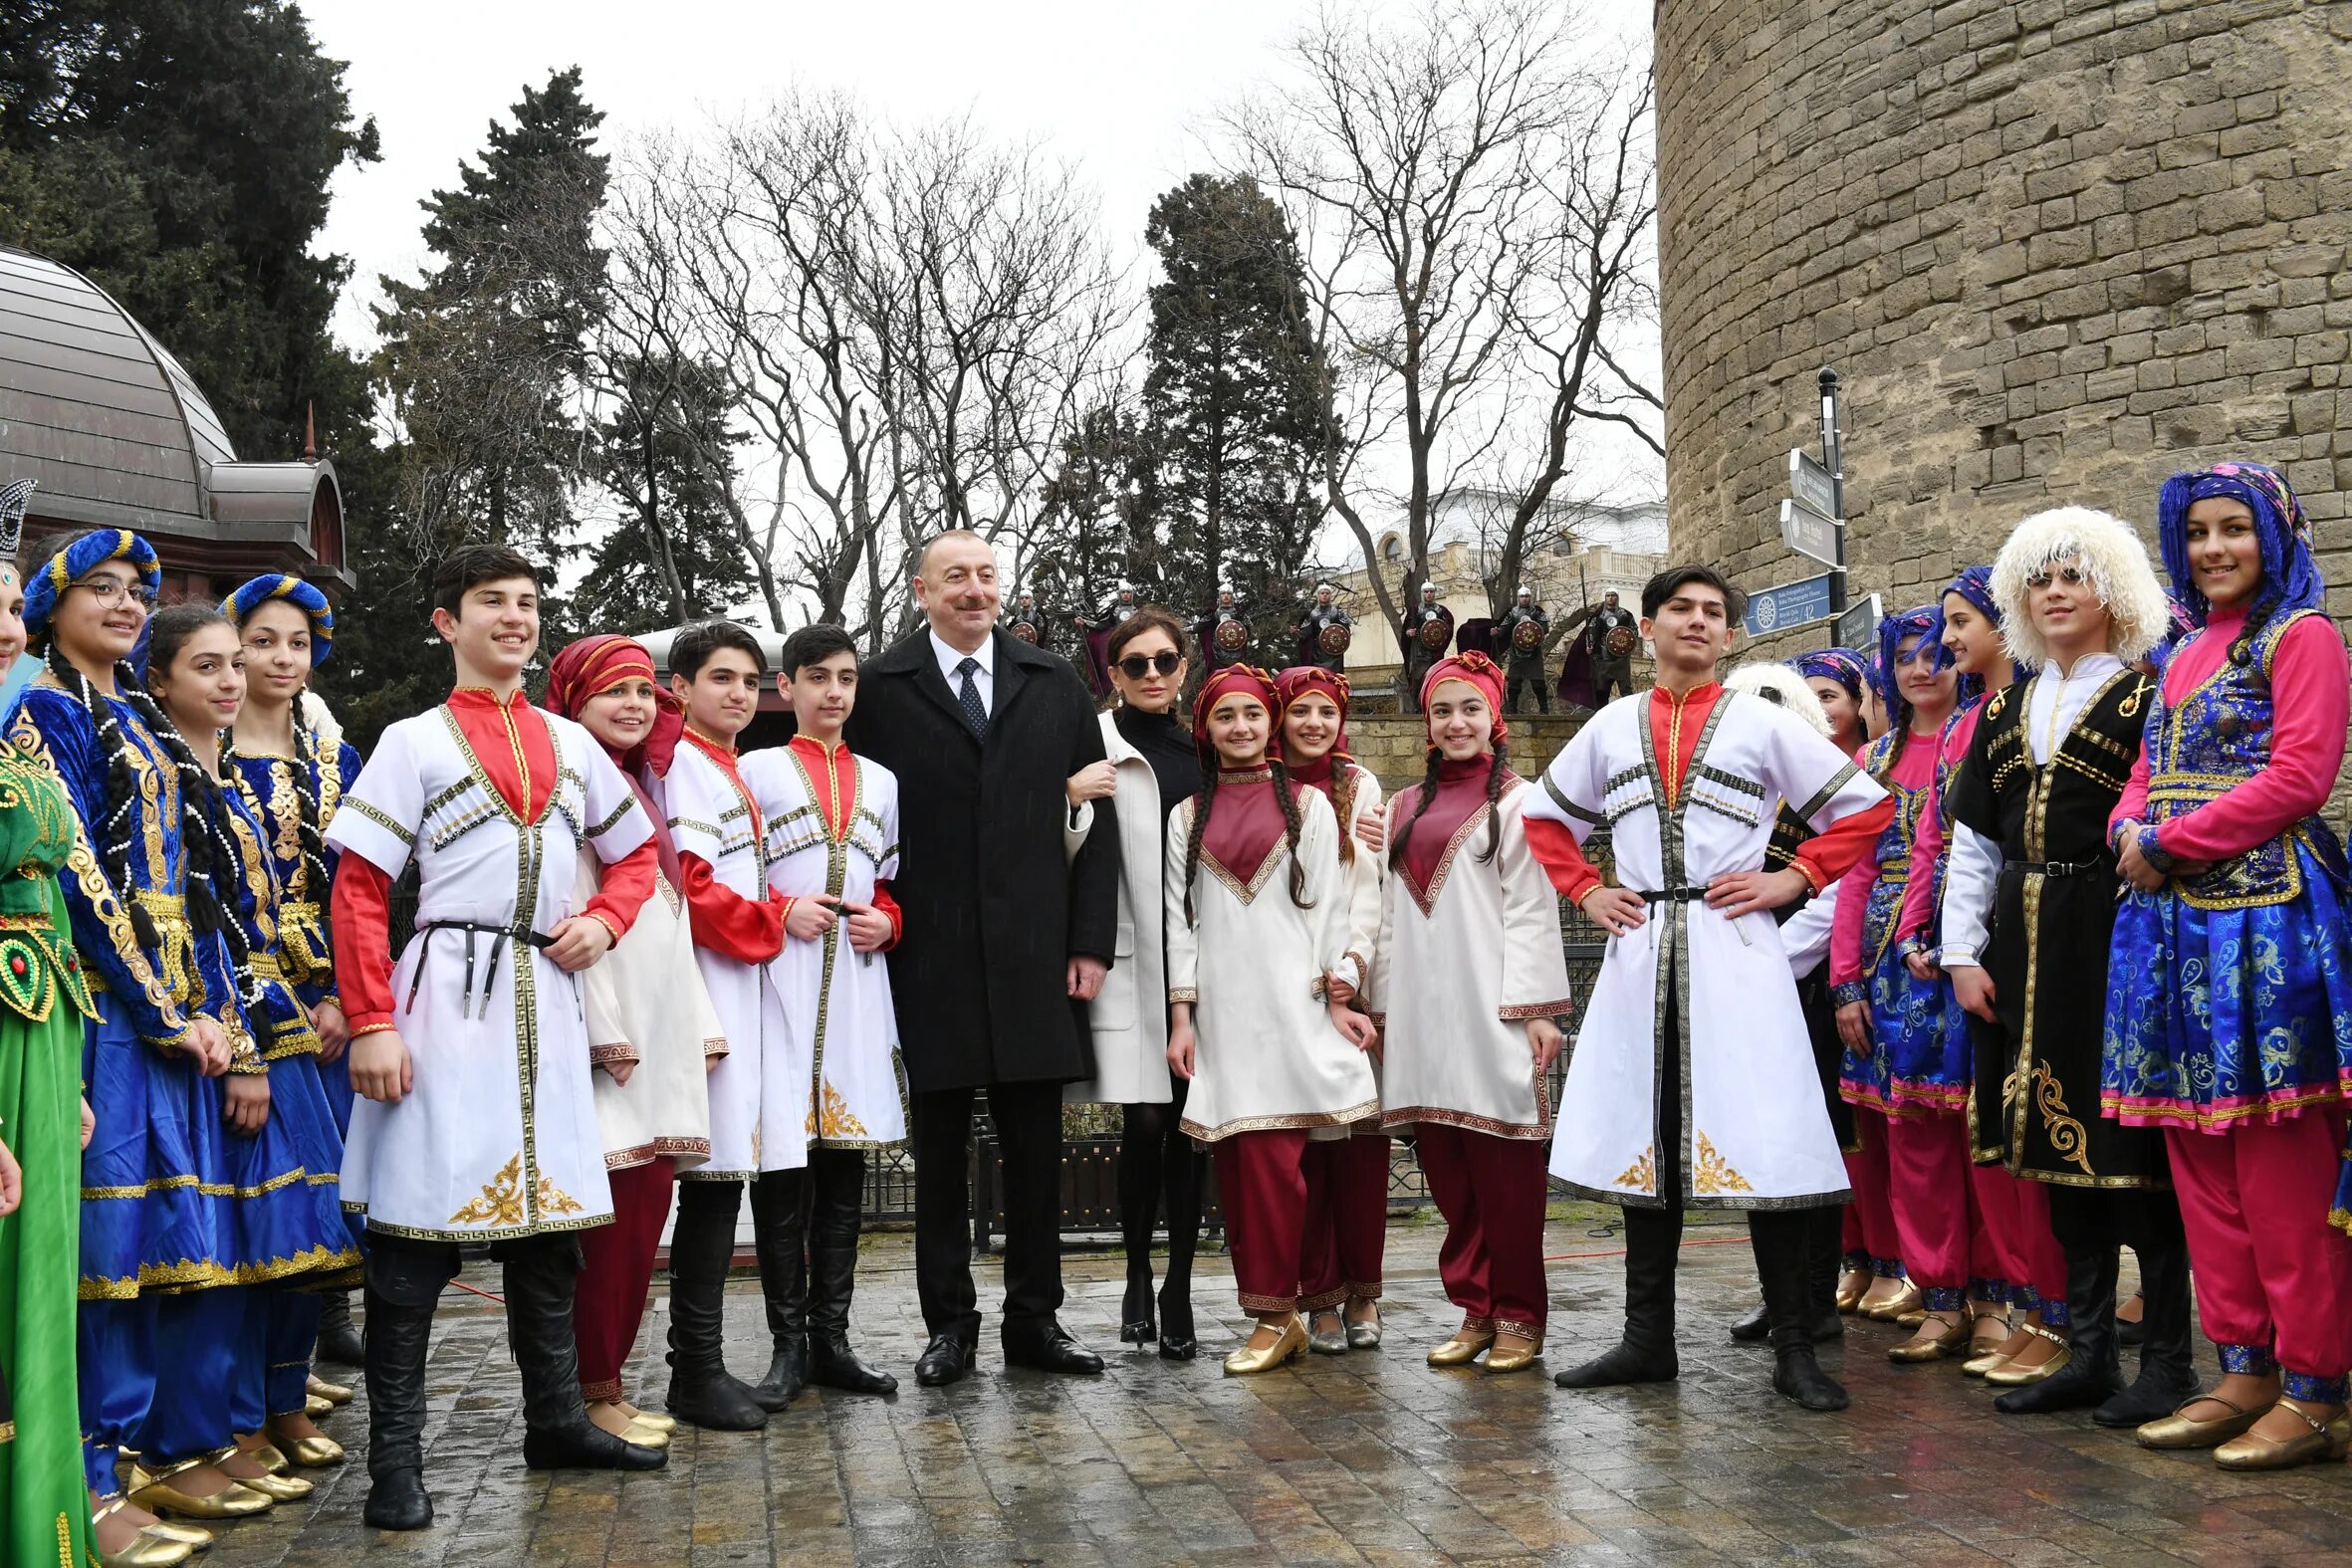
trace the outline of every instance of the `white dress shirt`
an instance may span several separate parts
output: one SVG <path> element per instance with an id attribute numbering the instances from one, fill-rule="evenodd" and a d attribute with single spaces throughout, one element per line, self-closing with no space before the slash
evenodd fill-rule
<path id="1" fill-rule="evenodd" d="M 967 656 L 975 660 L 979 666 L 971 676 L 983 710 L 993 718 L 993 665 L 994 645 L 993 634 L 969 655 L 953 647 L 932 631 L 927 635 L 951 694 L 959 694 L 964 680 L 959 668 Z"/>
<path id="2" fill-rule="evenodd" d="M 2003 861 L 2000 842 L 1955 822 L 1942 909 L 1943 944 L 1939 961 L 1946 967 L 1980 967 L 1995 891 Z M 2045 767 L 2090 700 L 2124 664 L 2114 653 L 2085 654 L 2063 676 L 2053 667 L 2043 669 L 2031 685 L 2025 722 L 2027 746 L 2035 767 Z"/>

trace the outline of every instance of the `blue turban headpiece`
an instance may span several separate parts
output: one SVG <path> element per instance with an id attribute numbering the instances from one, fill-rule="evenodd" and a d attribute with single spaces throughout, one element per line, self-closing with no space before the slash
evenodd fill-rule
<path id="1" fill-rule="evenodd" d="M 2162 560 L 2172 584 L 2174 598 L 2200 627 L 2206 623 L 2212 606 L 2197 585 L 2186 537 L 2187 515 L 2194 502 L 2221 496 L 2244 504 L 2253 515 L 2263 579 L 2255 603 L 2264 615 L 2322 606 L 2325 584 L 2312 554 L 2310 526 L 2291 487 L 2277 471 L 2259 464 L 2224 462 L 2208 470 L 2176 474 L 2164 483 L 2159 497 L 2158 528 Z"/>
<path id="2" fill-rule="evenodd" d="M 1860 653 L 1839 646 L 1799 654 L 1785 662 L 1804 679 L 1822 678 L 1837 682 L 1857 705 L 1862 701 L 1864 688 L 1869 679 L 1867 662 Z"/>
<path id="3" fill-rule="evenodd" d="M 1930 640 L 1931 634 L 1940 631 L 1942 617 L 1939 605 L 1929 603 L 1882 617 L 1878 630 L 1878 655 L 1873 677 L 1885 710 L 1890 719 L 1899 712 L 1901 703 L 1898 681 L 1899 646 L 1906 637 L 1918 636 L 1921 640 L 1913 658 L 1928 658 L 1931 670 L 1940 668 Z"/>
<path id="4" fill-rule="evenodd" d="M 23 617 L 29 636 L 39 638 L 45 633 L 58 601 L 65 591 L 98 566 L 111 560 L 123 560 L 135 569 L 151 600 L 160 588 L 159 562 L 152 545 L 133 532 L 118 529 L 98 529 L 78 537 L 39 567 L 26 581 Z"/>
<path id="5" fill-rule="evenodd" d="M 326 662 L 332 649 L 334 622 L 333 611 L 321 588 L 301 577 L 289 574 L 271 574 L 248 579 L 223 601 L 222 612 L 241 628 L 245 620 L 263 604 L 281 598 L 300 610 L 309 619 L 311 632 L 311 664 L 314 669 Z"/>

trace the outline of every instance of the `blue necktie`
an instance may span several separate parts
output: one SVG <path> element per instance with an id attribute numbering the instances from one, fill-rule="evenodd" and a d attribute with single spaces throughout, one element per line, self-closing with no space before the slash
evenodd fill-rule
<path id="1" fill-rule="evenodd" d="M 974 676 L 980 666 L 976 658 L 966 656 L 956 668 L 961 680 L 957 695 L 959 703 L 967 722 L 977 737 L 984 737 L 988 724 L 988 715 L 977 689 Z"/>

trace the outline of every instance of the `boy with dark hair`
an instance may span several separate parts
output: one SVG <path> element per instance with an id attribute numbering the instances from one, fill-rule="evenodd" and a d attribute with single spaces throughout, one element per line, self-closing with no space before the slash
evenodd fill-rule
<path id="1" fill-rule="evenodd" d="M 332 901 L 337 971 L 350 1023 L 353 1108 L 341 1184 L 346 1207 L 367 1217 L 365 1373 L 370 1402 L 369 1492 L 363 1518 L 377 1529 L 421 1529 L 433 1516 L 421 1475 L 426 1356 L 436 1301 L 459 1267 L 459 1242 L 487 1240 L 503 1264 L 510 1338 L 523 1377 L 528 1466 L 655 1469 L 666 1456 L 597 1429 L 587 1418 L 578 1376 L 573 1304 L 582 1251 L 573 1232 L 612 1219 L 577 977 L 629 928 L 655 881 L 652 830 L 625 780 L 586 730 L 529 704 L 520 683 L 539 640 L 539 576 L 528 560 L 500 546 L 458 549 L 436 573 L 432 624 L 453 650 L 456 689 L 440 708 L 389 727 L 326 834 L 342 855 Z M 420 873 L 415 934 L 394 966 L 388 920 L 389 886 L 412 860 Z M 583 842 L 607 865 L 599 896 L 576 913 L 570 896 Z"/>
<path id="2" fill-rule="evenodd" d="M 1645 584 L 1642 595 L 1641 619 L 1654 621 L 1666 604 L 1693 584 L 1712 587 L 1721 601 L 1723 618 L 1735 629 L 1745 617 L 1746 595 L 1714 568 L 1701 563 L 1690 563 L 1666 568 L 1654 574 Z M 1613 602 L 1616 596 L 1612 593 L 1607 596 Z"/>
<path id="3" fill-rule="evenodd" d="M 778 686 L 791 700 L 799 729 L 790 743 L 745 757 L 741 776 L 766 826 L 763 847 L 769 893 L 786 905 L 786 941 L 768 973 L 783 1009 L 780 1083 L 763 1085 L 763 1100 L 783 1113 L 762 1131 L 763 1182 L 779 1190 L 787 1233 L 787 1295 L 806 1302 L 806 1336 L 797 1347 L 778 1341 L 779 1356 L 799 1355 L 808 1383 L 859 1393 L 892 1394 L 897 1380 L 862 1363 L 847 1342 L 847 1323 L 856 1263 L 866 1148 L 886 1148 L 906 1138 L 906 1095 L 887 965 L 873 958 L 895 946 L 903 926 L 887 885 L 897 866 L 897 781 L 888 770 L 851 754 L 840 738 L 857 693 L 858 661 L 853 640 L 838 626 L 815 625 L 797 632 L 786 644 Z"/>
<path id="4" fill-rule="evenodd" d="M 697 962 L 728 1046 L 709 1076 L 712 1151 L 707 1165 L 680 1175 L 669 1265 L 671 1305 L 669 1411 L 699 1428 L 755 1430 L 805 1386 L 800 1188 L 774 1174 L 798 1169 L 799 1108 L 790 1091 L 799 1079 L 783 1056 L 785 1019 L 766 970 L 786 942 L 787 902 L 767 891 L 762 859 L 763 817 L 738 770 L 735 739 L 754 717 L 767 662 L 757 638 L 738 624 L 714 620 L 682 629 L 669 649 L 671 691 L 684 711 L 685 731 L 665 775 L 648 783 L 663 809 L 678 857 Z M 775 1351 L 763 1382 L 748 1388 L 729 1374 L 724 1363 L 723 1300 L 744 1187 L 751 1186 L 756 1247 Z M 799 918 L 806 931 L 823 912 L 813 908 Z"/>

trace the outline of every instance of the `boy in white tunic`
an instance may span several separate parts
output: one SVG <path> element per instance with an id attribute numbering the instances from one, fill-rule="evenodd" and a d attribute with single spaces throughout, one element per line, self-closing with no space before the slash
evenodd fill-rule
<path id="1" fill-rule="evenodd" d="M 503 546 L 468 546 L 450 555 L 436 574 L 433 625 L 454 651 L 458 686 L 444 706 L 389 727 L 328 830 L 341 854 L 332 922 L 356 1094 L 341 1181 L 346 1206 L 367 1216 L 365 1371 L 370 1404 L 368 1525 L 389 1529 L 424 1528 L 433 1514 L 421 1477 L 425 1362 L 435 1303 L 459 1266 L 459 1242 L 485 1239 L 502 1260 L 510 1336 L 524 1382 L 527 1465 L 652 1469 L 666 1457 L 591 1425 L 579 1386 L 574 1317 L 580 1231 L 612 1220 L 579 978 L 627 930 L 655 882 L 652 827 L 620 773 L 588 732 L 525 701 L 520 678 L 539 641 L 538 577 L 529 560 Z M 413 861 L 420 873 L 415 932 L 395 967 L 389 956 L 389 885 Z M 601 890 L 583 910 L 573 907 L 578 848 L 585 843 L 606 864 Z"/>
<path id="2" fill-rule="evenodd" d="M 870 1395 L 895 1393 L 896 1379 L 861 1362 L 847 1340 L 847 1324 L 856 1264 L 866 1149 L 895 1145 L 907 1137 L 906 1097 L 887 966 L 875 957 L 894 946 L 903 927 L 887 885 L 897 866 L 897 782 L 888 770 L 851 754 L 840 739 L 855 699 L 858 665 L 853 640 L 838 626 L 815 625 L 796 632 L 786 645 L 778 685 L 792 700 L 799 731 L 789 745 L 745 756 L 740 772 L 762 821 L 768 886 L 787 906 L 787 940 L 768 972 L 783 1008 L 782 1062 L 802 1111 L 800 1121 L 766 1127 L 762 1153 L 773 1169 L 760 1180 L 776 1183 L 807 1233 L 805 1281 L 793 1285 L 807 1299 L 806 1374 L 811 1384 Z M 785 1168 L 791 1151 L 800 1150 L 800 1169 Z M 799 936 L 798 927 L 818 923 L 815 936 Z"/>
<path id="3" fill-rule="evenodd" d="M 1582 1196 L 1624 1207 L 1627 1244 L 1627 1321 L 1623 1344 L 1554 1380 L 1570 1389 L 1671 1380 L 1679 1374 L 1673 1339 L 1675 1269 L 1685 1207 L 1747 1211 L 1770 1320 L 1777 1390 L 1809 1410 L 1843 1409 L 1846 1391 L 1819 1370 L 1807 1329 L 1805 1211 L 1848 1197 L 1841 1155 L 1820 1096 L 1809 1037 L 1772 910 L 1829 884 L 1865 852 L 1893 810 L 1884 792 L 1832 745 L 1784 710 L 1751 696 L 1727 693 L 1714 677 L 1740 615 L 1735 590 L 1712 568 L 1681 565 L 1655 575 L 1644 588 L 1641 633 L 1656 646 L 1657 689 L 1609 704 L 1552 763 L 1525 810 L 1529 841 L 1560 890 L 1612 936 L 1564 1079 L 1549 1172 Z M 1782 871 L 1764 871 L 1778 798 L 1819 831 Z M 1621 887 L 1605 887 L 1578 847 L 1598 827 L 1608 826 Z"/>
<path id="4" fill-rule="evenodd" d="M 684 734 L 665 773 L 651 784 L 679 858 L 697 964 L 726 1040 L 726 1054 L 709 1074 L 711 1156 L 702 1170 L 681 1174 L 670 1251 L 670 1413 L 711 1430 L 755 1430 L 805 1387 L 803 1233 L 797 1201 L 764 1173 L 801 1168 L 800 1118 L 807 1079 L 788 1061 L 781 1007 L 766 972 L 786 941 L 786 902 L 768 890 L 761 854 L 763 819 L 739 774 L 734 741 L 756 714 L 766 661 L 758 641 L 740 625 L 714 620 L 682 629 L 669 650 L 671 690 L 684 711 Z M 774 1354 L 762 1383 L 749 1388 L 730 1375 L 724 1363 L 723 1303 L 744 1188 L 748 1184 Z M 822 911 L 811 908 L 800 916 L 804 940 Z"/>

